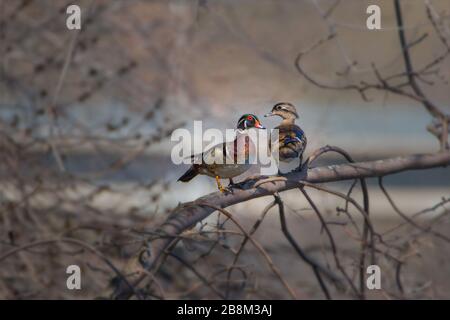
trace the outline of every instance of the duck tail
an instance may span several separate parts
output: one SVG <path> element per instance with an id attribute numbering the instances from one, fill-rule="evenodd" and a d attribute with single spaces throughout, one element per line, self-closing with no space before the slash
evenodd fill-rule
<path id="1" fill-rule="evenodd" d="M 197 167 L 193 166 L 187 170 L 178 180 L 178 181 L 187 182 L 194 178 L 194 177 L 198 175 L 199 171 L 198 173 Z"/>

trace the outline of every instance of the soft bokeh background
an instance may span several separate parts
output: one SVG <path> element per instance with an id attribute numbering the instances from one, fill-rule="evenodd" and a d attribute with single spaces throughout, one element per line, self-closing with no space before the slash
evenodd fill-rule
<path id="1" fill-rule="evenodd" d="M 375 64 L 383 76 L 404 71 L 392 1 L 331 0 L 155 1 L 84 0 L 80 1 L 0 1 L 1 33 L 0 131 L 26 150 L 16 158 L 15 172 L 3 161 L 0 197 L 3 209 L 14 203 L 21 209 L 21 196 L 38 188 L 40 194 L 30 194 L 26 204 L 36 212 L 67 214 L 72 225 L 80 224 L 82 215 L 92 215 L 102 223 L 108 219 L 103 216 L 116 216 L 128 226 L 157 216 L 161 218 L 180 202 L 193 200 L 216 189 L 213 179 L 199 176 L 186 185 L 175 181 L 188 167 L 174 165 L 170 159 L 170 132 L 179 127 L 192 128 L 193 120 L 202 120 L 205 128 L 233 128 L 242 113 L 253 113 L 262 117 L 277 101 L 288 101 L 296 105 L 300 115 L 299 123 L 308 136 L 307 154 L 327 144 L 343 147 L 357 160 L 374 159 L 439 150 L 438 141 L 425 130 L 432 118 L 419 103 L 381 91 L 368 92 L 369 101 L 363 101 L 357 92 L 325 90 L 314 86 L 299 75 L 293 64 L 297 54 L 328 34 L 331 27 L 338 35 L 304 58 L 303 63 L 309 74 L 324 83 L 337 84 L 374 80 L 371 64 Z M 386 183 L 402 210 L 411 214 L 438 203 L 442 197 L 450 196 L 450 169 L 441 168 L 398 174 L 387 178 Z M 426 14 L 424 0 L 402 1 L 407 39 L 412 42 L 428 32 L 426 39 L 411 49 L 414 65 L 420 68 L 437 56 L 443 49 Z M 299 236 L 311 247 L 320 245 L 319 227 L 307 205 L 295 192 L 286 192 L 285 198 L 292 219 L 298 224 Z M 429 284 L 417 295 L 425 297 L 450 297 L 449 268 L 434 272 L 435 263 L 413 270 L 410 274 L 412 288 L 420 288 L 429 281 L 442 285 L 437 289 Z M 274 254 L 287 274 L 296 276 L 300 288 L 308 285 L 309 273 L 305 280 L 291 264 L 294 257 L 279 234 L 276 218 L 261 231 L 275 235 L 269 241 L 262 241 Z M 432 84 L 421 83 L 425 92 L 446 111 L 450 113 L 450 60 L 442 61 Z M 395 225 L 397 217 L 373 181 L 369 181 L 371 196 L 371 212 L 385 228 Z M 230 208 L 248 226 L 271 199 L 259 199 Z M 382 31 L 368 31 L 365 26 L 367 5 L 377 3 L 382 9 Z M 82 10 L 82 28 L 80 32 L 67 30 L 65 9 L 70 4 L 79 4 Z M 430 1 L 449 32 L 450 1 L 446 0 Z M 341 202 L 322 194 L 313 194 L 330 217 Z M 26 276 L 19 290 L 14 282 L 3 285 L 2 297 L 14 297 L 13 292 L 28 288 Z M 17 217 L 4 215 L 2 241 L 7 241 L 10 225 Z M 268 128 L 277 126 L 277 119 L 261 119 Z M 329 156 L 321 164 L 342 162 L 340 158 Z M 286 297 L 275 289 L 273 295 L 261 293 L 261 297 Z M 321 297 L 319 293 L 312 289 L 302 297 Z M 48 297 L 39 290 L 29 295 Z M 331 7 L 333 12 L 322 18 Z M 253 262 L 250 252 L 246 261 Z M 9 146 L 7 138 L 1 144 Z"/>

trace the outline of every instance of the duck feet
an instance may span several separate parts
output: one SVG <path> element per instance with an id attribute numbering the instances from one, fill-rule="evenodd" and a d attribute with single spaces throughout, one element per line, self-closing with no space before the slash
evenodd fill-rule
<path id="1" fill-rule="evenodd" d="M 231 193 L 233 189 L 237 189 L 244 190 L 252 187 L 254 183 L 262 178 L 267 178 L 267 176 L 255 176 L 257 175 L 248 177 L 242 181 L 240 182 L 234 183 L 234 181 L 230 178 L 229 180 L 230 182 L 228 186 L 227 187 L 228 191 L 231 191 Z"/>
<path id="2" fill-rule="evenodd" d="M 227 188 L 231 190 L 234 188 L 239 189 L 244 189 L 246 182 L 247 181 L 245 181 L 234 183 L 232 179 L 230 177 L 229 180 L 229 184 Z"/>
<path id="3" fill-rule="evenodd" d="M 223 186 L 220 181 L 220 177 L 219 176 L 215 176 L 216 181 L 217 185 L 218 188 L 221 193 L 227 192 L 226 191 L 226 190 Z"/>
<path id="4" fill-rule="evenodd" d="M 215 176 L 218 188 L 221 193 L 232 193 L 232 189 L 230 188 L 235 184 L 231 185 L 231 184 L 226 187 L 223 186 L 220 181 L 220 177 L 219 176 Z M 232 181 L 231 178 L 230 180 Z"/>

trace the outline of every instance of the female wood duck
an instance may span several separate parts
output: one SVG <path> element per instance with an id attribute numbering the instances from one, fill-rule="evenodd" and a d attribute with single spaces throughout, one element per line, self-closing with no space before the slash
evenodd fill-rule
<path id="1" fill-rule="evenodd" d="M 199 174 L 215 177 L 219 189 L 222 193 L 226 190 L 220 183 L 220 178 L 228 178 L 230 182 L 230 186 L 234 184 L 232 178 L 242 174 L 250 168 L 250 154 L 254 154 L 256 150 L 254 145 L 249 138 L 248 134 L 248 130 L 252 128 L 265 129 L 261 124 L 258 118 L 252 114 L 244 114 L 239 120 L 237 124 L 237 131 L 235 141 L 226 142 L 216 145 L 199 155 L 190 157 L 193 159 L 196 157 L 201 157 L 201 164 L 194 163 L 177 181 L 188 182 Z M 216 159 L 221 159 L 221 161 L 213 161 Z"/>
<path id="2" fill-rule="evenodd" d="M 289 162 L 295 159 L 299 158 L 300 160 L 299 168 L 301 169 L 303 153 L 307 144 L 307 139 L 303 130 L 295 124 L 295 121 L 298 117 L 295 106 L 290 103 L 282 102 L 274 105 L 271 112 L 265 115 L 265 117 L 272 116 L 279 116 L 283 119 L 280 125 L 275 128 L 279 130 L 279 139 L 278 144 L 279 160 L 285 162 Z"/>

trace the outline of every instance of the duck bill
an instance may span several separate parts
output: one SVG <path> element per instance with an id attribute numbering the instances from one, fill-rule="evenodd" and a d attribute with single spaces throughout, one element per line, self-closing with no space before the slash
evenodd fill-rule
<path id="1" fill-rule="evenodd" d="M 256 121 L 255 124 L 255 128 L 262 129 L 267 129 L 258 121 Z"/>
<path id="2" fill-rule="evenodd" d="M 275 115 L 271 112 L 268 113 L 263 116 L 266 117 L 274 116 Z"/>

